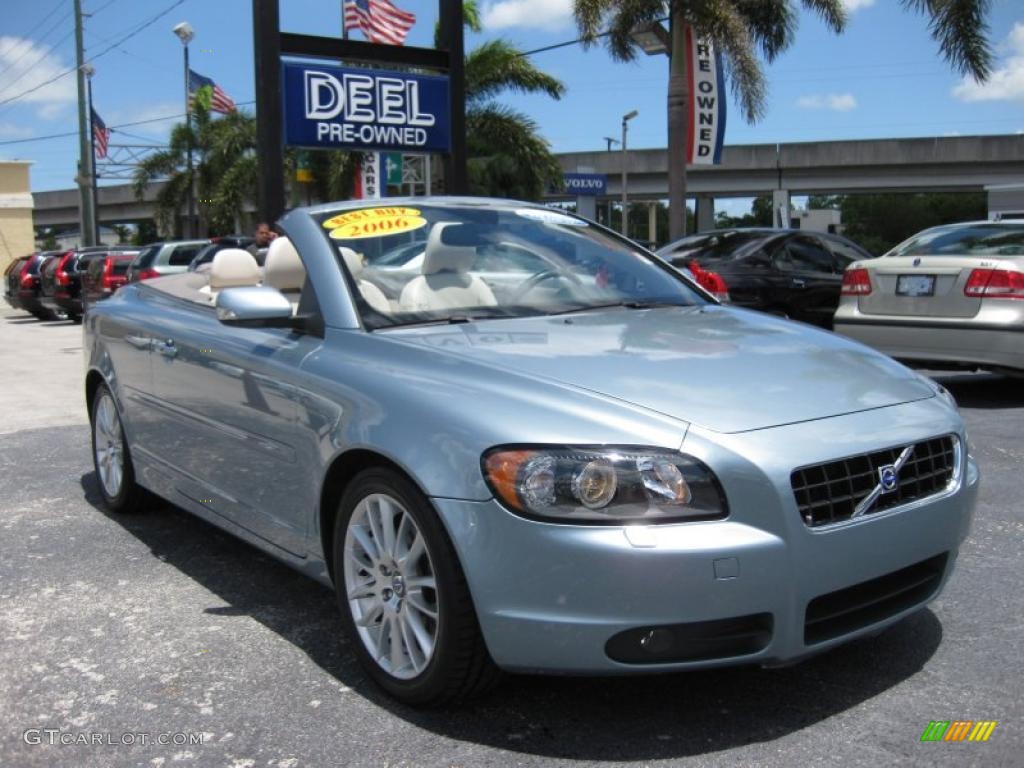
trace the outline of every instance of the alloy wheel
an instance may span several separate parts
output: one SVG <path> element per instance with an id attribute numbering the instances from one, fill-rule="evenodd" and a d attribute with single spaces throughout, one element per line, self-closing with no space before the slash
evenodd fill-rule
<path id="1" fill-rule="evenodd" d="M 373 659 L 386 673 L 398 679 L 409 680 L 421 674 L 433 658 L 437 642 L 439 609 L 436 576 L 425 539 L 415 519 L 401 503 L 387 494 L 375 493 L 366 496 L 358 502 L 348 522 L 344 544 L 344 588 L 358 636 Z"/>
<path id="2" fill-rule="evenodd" d="M 108 497 L 115 498 L 121 492 L 124 474 L 124 454 L 121 424 L 113 399 L 108 392 L 103 392 L 96 407 L 93 442 L 95 457 L 101 484 Z"/>

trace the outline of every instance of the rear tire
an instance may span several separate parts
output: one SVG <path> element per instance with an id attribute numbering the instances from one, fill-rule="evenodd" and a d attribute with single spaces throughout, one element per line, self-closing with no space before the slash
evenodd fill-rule
<path id="1" fill-rule="evenodd" d="M 364 470 L 349 483 L 339 506 L 334 531 L 333 551 L 334 579 L 342 621 L 357 656 L 372 679 L 392 697 L 412 706 L 435 706 L 477 695 L 491 688 L 501 676 L 486 649 L 467 584 L 454 549 L 431 503 L 414 484 L 396 471 L 382 467 Z"/>
<path id="2" fill-rule="evenodd" d="M 135 481 L 133 465 L 116 403 L 110 390 L 105 383 L 96 389 L 91 407 L 92 450 L 95 470 L 104 504 L 110 511 L 118 513 L 131 513 L 140 510 L 145 495 L 144 491 Z"/>

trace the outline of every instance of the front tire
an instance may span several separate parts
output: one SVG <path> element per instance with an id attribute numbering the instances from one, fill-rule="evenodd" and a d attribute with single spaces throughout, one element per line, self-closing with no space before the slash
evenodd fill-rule
<path id="1" fill-rule="evenodd" d="M 334 579 L 343 624 L 360 661 L 374 681 L 395 698 L 409 705 L 438 705 L 479 694 L 494 684 L 500 675 L 485 647 L 466 580 L 451 542 L 428 499 L 405 476 L 386 468 L 372 468 L 359 473 L 347 487 L 337 514 L 333 546 Z"/>
<path id="2" fill-rule="evenodd" d="M 144 494 L 142 488 L 136 484 L 133 466 L 117 407 L 112 394 L 106 384 L 101 384 L 94 394 L 91 411 L 92 449 L 95 469 L 102 498 L 108 509 L 119 514 L 139 511 Z"/>

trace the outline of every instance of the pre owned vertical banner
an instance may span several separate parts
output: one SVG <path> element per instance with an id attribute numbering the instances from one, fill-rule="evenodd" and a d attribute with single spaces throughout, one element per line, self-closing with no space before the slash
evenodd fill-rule
<path id="1" fill-rule="evenodd" d="M 726 105 L 724 95 L 724 78 L 721 57 L 715 50 L 710 39 L 699 37 L 692 26 L 685 27 L 685 45 L 689 87 L 687 164 L 720 164 L 726 123 Z"/>

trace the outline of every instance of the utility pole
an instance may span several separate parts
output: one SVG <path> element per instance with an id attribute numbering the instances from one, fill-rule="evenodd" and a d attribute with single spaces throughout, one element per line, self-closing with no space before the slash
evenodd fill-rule
<path id="1" fill-rule="evenodd" d="M 86 74 L 84 69 L 83 17 L 80 0 L 74 0 L 75 24 L 76 63 L 78 105 L 80 158 L 76 181 L 79 187 L 80 201 L 79 221 L 82 246 L 97 245 L 97 234 L 95 226 L 95 201 L 93 195 L 93 159 L 90 148 L 91 142 L 88 133 L 88 124 L 86 112 Z"/>

